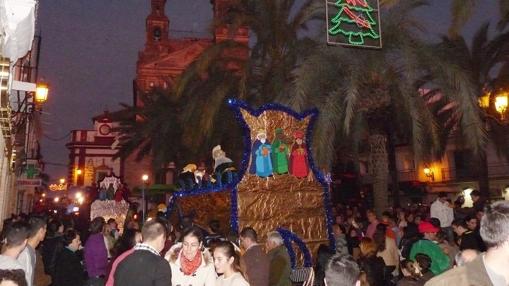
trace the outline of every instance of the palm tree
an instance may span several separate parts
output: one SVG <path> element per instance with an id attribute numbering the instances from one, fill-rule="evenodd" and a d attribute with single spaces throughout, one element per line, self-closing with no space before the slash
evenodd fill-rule
<path id="1" fill-rule="evenodd" d="M 452 21 L 449 31 L 449 36 L 454 37 L 459 36 L 459 32 L 466 22 L 470 19 L 474 12 L 475 8 L 481 1 L 479 0 L 453 0 L 451 9 Z M 509 2 L 505 0 L 500 0 L 498 1 L 500 13 L 501 18 L 498 23 L 498 29 L 502 30 L 506 27 L 509 22 Z"/>
<path id="2" fill-rule="evenodd" d="M 153 161 L 153 167 L 157 169 L 169 162 L 177 159 L 180 150 L 179 142 L 173 138 L 180 138 L 182 133 L 182 128 L 178 116 L 181 107 L 172 95 L 167 92 L 160 90 L 154 90 L 150 95 L 140 95 L 142 106 L 130 106 L 122 103 L 124 109 L 112 116 L 114 120 L 119 121 L 119 127 L 114 130 L 121 134 L 119 139 L 121 148 L 116 156 L 124 158 L 136 151 L 136 159 L 139 160 L 147 155 L 152 155 Z"/>
<path id="3" fill-rule="evenodd" d="M 416 23 L 411 19 L 410 12 L 426 3 L 423 1 L 404 1 L 385 8 L 383 12 L 382 25 L 384 33 L 384 48 L 380 50 L 361 50 L 333 47 L 321 47 L 302 64 L 295 72 L 295 96 L 285 101 L 299 111 L 309 105 L 318 106 L 321 111 L 314 137 L 315 157 L 322 168 L 329 169 L 332 162 L 336 142 L 347 136 L 353 140 L 353 145 L 359 145 L 362 139 L 367 139 L 370 154 L 369 167 L 373 181 L 373 187 L 376 211 L 380 212 L 387 208 L 388 165 L 387 144 L 389 135 L 410 141 L 418 158 L 440 157 L 444 146 L 442 122 L 436 115 L 433 109 L 427 106 L 432 102 L 427 100 L 433 93 L 424 96 L 418 91 L 424 84 L 447 87 L 442 89 L 443 99 L 438 103 L 443 105 L 438 108 L 445 110 L 447 102 L 456 101 L 461 108 L 461 115 L 455 123 L 461 126 L 474 150 L 483 149 L 484 133 L 477 114 L 476 104 L 473 98 L 474 90 L 459 67 L 437 62 L 432 49 L 415 36 Z"/>
<path id="4" fill-rule="evenodd" d="M 451 15 L 452 19 L 451 24 L 449 28 L 449 36 L 452 38 L 459 36 L 461 30 L 466 23 L 473 15 L 476 7 L 482 0 L 453 0 L 451 6 Z M 500 31 L 504 30 L 509 23 L 509 1 L 503 0 L 498 0 L 499 9 L 500 13 L 500 19 L 497 26 Z M 380 4 L 384 4 L 388 6 L 395 5 L 401 2 L 403 0 L 381 0 Z"/>
<path id="5" fill-rule="evenodd" d="M 497 32 L 492 38 L 489 32 L 490 27 L 490 23 L 484 23 L 475 34 L 470 44 L 460 35 L 453 38 L 447 37 L 442 37 L 442 42 L 437 47 L 441 52 L 441 61 L 449 62 L 461 67 L 469 75 L 468 79 L 475 88 L 474 100 L 481 97 L 488 91 L 492 91 L 499 85 L 506 81 L 509 60 L 507 57 L 507 51 L 509 47 L 509 32 Z M 500 125 L 497 120 L 485 113 L 480 113 L 487 125 L 489 130 L 489 138 L 499 154 L 509 159 L 509 150 L 507 149 L 508 139 L 504 133 L 507 132 L 507 126 Z M 489 195 L 488 165 L 487 167 L 486 153 L 482 149 L 478 157 L 479 188 L 485 195 Z M 493 109 L 493 102 L 491 102 L 491 108 Z M 500 69 L 499 73 L 496 72 Z"/>
<path id="6" fill-rule="evenodd" d="M 291 71 L 313 43 L 309 37 L 299 34 L 306 29 L 308 21 L 321 17 L 323 10 L 323 3 L 311 0 L 307 0 L 300 6 L 300 1 L 290 0 L 239 0 L 231 7 L 224 19 L 218 19 L 214 26 L 227 26 L 233 34 L 240 27 L 247 27 L 256 41 L 250 48 L 231 39 L 215 43 L 205 50 L 184 72 L 177 80 L 174 90 L 165 95 L 160 91 L 145 96 L 143 107 L 124 107 L 131 115 L 130 122 L 126 121 L 119 130 L 124 133 L 121 155 L 126 156 L 141 147 L 138 158 L 152 153 L 157 160 L 156 165 L 163 164 L 169 160 L 177 160 L 183 163 L 185 151 L 186 156 L 203 156 L 210 157 L 209 150 L 216 144 L 227 145 L 226 150 L 236 150 L 239 158 L 242 144 L 238 141 L 241 133 L 235 121 L 232 113 L 227 111 L 226 99 L 230 97 L 239 97 L 255 105 L 273 101 L 276 96 L 284 94 L 293 80 Z M 171 148 L 158 140 L 166 140 L 170 138 L 183 138 Z M 188 126 L 188 128 L 170 128 L 178 123 Z M 135 122 L 131 119 L 136 116 L 143 119 Z"/>

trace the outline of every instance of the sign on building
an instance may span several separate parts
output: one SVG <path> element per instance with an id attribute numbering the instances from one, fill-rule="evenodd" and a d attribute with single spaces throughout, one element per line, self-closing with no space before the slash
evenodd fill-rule
<path id="1" fill-rule="evenodd" d="M 28 159 L 26 165 L 23 170 L 23 172 L 19 178 L 17 180 L 17 185 L 20 187 L 36 187 L 41 186 L 41 180 L 39 176 L 40 172 L 40 169 L 38 161 L 33 159 Z"/>
<path id="2" fill-rule="evenodd" d="M 338 45 L 359 47 L 372 48 L 382 48 L 382 41 L 379 6 L 379 0 L 326 0 L 327 34 L 327 43 L 330 45 Z"/>

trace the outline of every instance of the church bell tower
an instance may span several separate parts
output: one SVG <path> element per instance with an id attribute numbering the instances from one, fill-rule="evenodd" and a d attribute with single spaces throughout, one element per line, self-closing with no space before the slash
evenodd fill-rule
<path id="1" fill-rule="evenodd" d="M 169 20 L 165 13 L 165 8 L 166 0 L 151 0 L 151 11 L 150 15 L 146 18 L 146 47 L 152 47 L 157 46 L 168 41 L 169 31 Z"/>

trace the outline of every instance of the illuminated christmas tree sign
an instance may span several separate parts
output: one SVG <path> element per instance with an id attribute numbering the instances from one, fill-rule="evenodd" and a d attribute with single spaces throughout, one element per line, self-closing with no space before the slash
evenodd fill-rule
<path id="1" fill-rule="evenodd" d="M 331 45 L 340 45 L 361 47 L 374 48 L 381 48 L 382 44 L 379 9 L 379 0 L 326 0 L 327 18 L 327 43 Z"/>

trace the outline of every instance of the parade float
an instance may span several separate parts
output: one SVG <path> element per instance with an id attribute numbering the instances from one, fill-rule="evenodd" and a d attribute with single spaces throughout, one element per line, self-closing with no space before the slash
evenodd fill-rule
<path id="1" fill-rule="evenodd" d="M 125 200 L 123 185 L 120 178 L 111 173 L 98 182 L 98 198 L 91 204 L 90 215 L 90 221 L 97 217 L 102 217 L 107 221 L 111 218 L 115 219 L 121 232 L 127 217 L 129 209 L 129 205 Z"/>
<path id="2" fill-rule="evenodd" d="M 328 181 L 313 162 L 311 143 L 314 122 L 319 114 L 316 109 L 298 113 L 281 105 L 273 104 L 264 105 L 258 109 L 252 109 L 242 101 L 231 99 L 227 101 L 244 133 L 244 150 L 242 159 L 237 169 L 219 145 L 211 151 L 214 162 L 214 171 L 212 180 L 204 180 L 196 175 L 199 170 L 192 164 L 187 166 L 179 178 L 180 189 L 174 193 L 168 205 L 168 216 L 177 213 L 192 214 L 195 222 L 205 226 L 211 218 L 229 222 L 231 232 L 236 233 L 248 226 L 253 227 L 263 241 L 268 232 L 276 230 L 282 235 L 290 255 L 293 268 L 298 264 L 308 267 L 312 265 L 311 253 L 316 253 L 319 245 L 325 243 L 334 246 L 334 238 L 332 232 L 332 216 L 330 202 Z"/>

